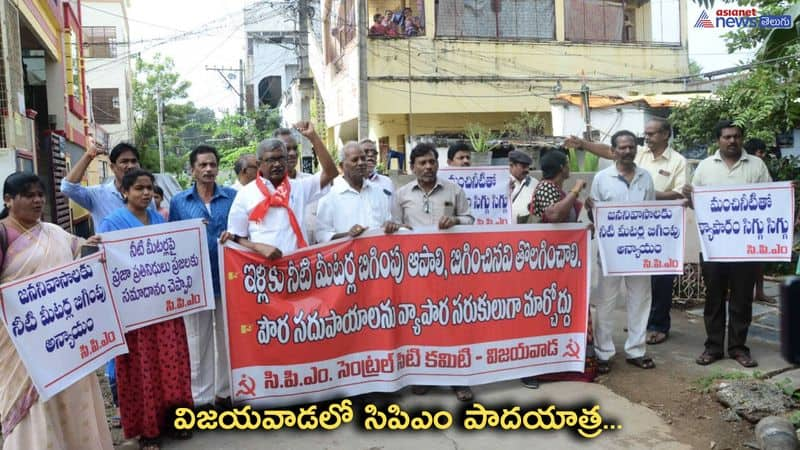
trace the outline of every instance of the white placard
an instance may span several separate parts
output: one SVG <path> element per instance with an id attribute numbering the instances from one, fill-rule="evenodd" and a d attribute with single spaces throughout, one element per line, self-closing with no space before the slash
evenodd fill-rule
<path id="1" fill-rule="evenodd" d="M 793 241 L 794 217 L 794 189 L 791 182 L 777 182 L 730 186 L 695 186 L 693 194 L 693 202 L 696 214 L 698 231 L 704 260 L 725 262 L 746 261 L 790 261 Z"/>
<path id="2" fill-rule="evenodd" d="M 205 226 L 200 219 L 189 220 L 103 233 L 103 246 L 107 255 L 107 271 L 112 295 L 121 315 L 126 332 L 149 325 L 205 310 L 214 309 L 215 305 Z"/>
<path id="3" fill-rule="evenodd" d="M 596 203 L 594 213 L 596 233 L 604 276 L 655 275 L 683 274 L 685 238 L 685 216 L 684 199 L 671 201 L 651 201 L 634 203 L 600 202 Z"/>
<path id="4" fill-rule="evenodd" d="M 471 214 L 475 219 L 475 225 L 502 225 L 516 222 L 511 222 L 512 207 L 509 195 L 510 174 L 507 166 L 485 166 L 481 167 L 452 167 L 440 168 L 438 172 L 439 177 L 458 185 L 464 190 L 471 210 Z"/>
<path id="5" fill-rule="evenodd" d="M 104 365 L 111 358 L 128 352 L 121 320 L 109 293 L 110 289 L 99 253 L 47 271 L 1 285 L 3 319 L 10 337 L 38 392 L 41 401 L 45 401 Z"/>

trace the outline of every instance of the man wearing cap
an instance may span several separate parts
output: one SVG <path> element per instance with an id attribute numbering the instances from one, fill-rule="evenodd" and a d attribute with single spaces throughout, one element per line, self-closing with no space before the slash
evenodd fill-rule
<path id="1" fill-rule="evenodd" d="M 512 219 L 517 223 L 527 223 L 530 216 L 528 207 L 531 201 L 533 193 L 539 181 L 529 174 L 529 168 L 532 163 L 532 158 L 525 153 L 517 150 L 513 150 L 508 154 L 509 162 L 509 170 L 511 175 L 510 184 L 510 197 L 512 204 Z"/>

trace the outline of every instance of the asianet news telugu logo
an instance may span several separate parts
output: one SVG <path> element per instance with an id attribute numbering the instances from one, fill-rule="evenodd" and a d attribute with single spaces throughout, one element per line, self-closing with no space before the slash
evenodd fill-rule
<path id="1" fill-rule="evenodd" d="M 723 8 L 715 11 L 713 18 L 705 9 L 701 11 L 700 15 L 694 26 L 696 28 L 793 28 L 791 15 L 758 15 L 757 8 Z"/>

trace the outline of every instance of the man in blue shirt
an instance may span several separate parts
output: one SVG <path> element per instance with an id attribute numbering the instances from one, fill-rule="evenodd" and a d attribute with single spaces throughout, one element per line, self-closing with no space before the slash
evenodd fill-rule
<path id="1" fill-rule="evenodd" d="M 73 167 L 61 182 L 61 192 L 67 197 L 90 212 L 95 227 L 99 225 L 106 216 L 115 210 L 124 206 L 123 198 L 120 190 L 122 177 L 129 171 L 140 167 L 138 150 L 132 145 L 127 143 L 119 143 L 110 151 L 109 158 L 111 163 L 110 168 L 114 175 L 114 180 L 98 185 L 86 187 L 80 184 L 88 167 L 96 156 L 102 153 L 95 147 L 87 151 Z"/>
<path id="2" fill-rule="evenodd" d="M 210 405 L 212 401 L 219 405 L 224 405 L 230 402 L 230 386 L 227 351 L 219 276 L 217 240 L 226 228 L 230 209 L 237 192 L 233 189 L 216 184 L 219 157 L 216 148 L 205 145 L 198 145 L 189 155 L 191 169 L 195 183 L 192 187 L 175 195 L 170 202 L 169 221 L 203 218 L 207 226 L 207 236 L 213 283 L 216 300 L 216 311 L 204 311 L 184 317 L 191 363 L 192 392 L 195 404 L 201 406 Z"/>

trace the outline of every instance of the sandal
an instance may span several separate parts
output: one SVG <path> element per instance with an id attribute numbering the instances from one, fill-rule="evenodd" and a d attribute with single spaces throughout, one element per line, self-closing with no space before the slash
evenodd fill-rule
<path id="1" fill-rule="evenodd" d="M 140 450 L 160 450 L 160 438 L 149 438 L 139 437 L 139 446 Z"/>
<path id="2" fill-rule="evenodd" d="M 662 343 L 667 340 L 669 334 L 657 331 L 652 331 L 647 333 L 646 343 L 649 345 L 656 345 Z"/>
<path id="3" fill-rule="evenodd" d="M 746 352 L 741 352 L 731 355 L 731 358 L 735 359 L 739 364 L 746 368 L 750 368 L 758 366 L 758 362 L 752 358 L 750 354 Z"/>
<path id="4" fill-rule="evenodd" d="M 609 361 L 605 360 L 598 360 L 597 365 L 597 370 L 598 374 L 604 375 L 609 373 L 610 371 L 610 366 Z"/>
<path id="5" fill-rule="evenodd" d="M 472 391 L 470 387 L 466 386 L 453 386 L 452 388 L 455 393 L 458 400 L 462 402 L 468 402 L 473 400 L 474 396 Z"/>
<path id="6" fill-rule="evenodd" d="M 651 369 L 655 368 L 655 364 L 651 358 L 647 356 L 632 358 L 626 358 L 626 362 L 635 366 L 642 369 Z"/>
<path id="7" fill-rule="evenodd" d="M 712 353 L 706 349 L 695 361 L 699 365 L 709 365 L 721 359 L 723 355 Z"/>

